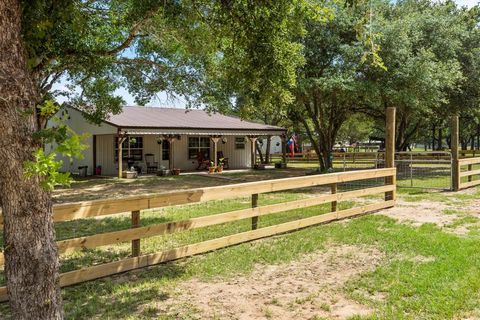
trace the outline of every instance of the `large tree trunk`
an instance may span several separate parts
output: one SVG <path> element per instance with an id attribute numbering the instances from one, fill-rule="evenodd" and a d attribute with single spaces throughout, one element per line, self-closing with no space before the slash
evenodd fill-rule
<path id="1" fill-rule="evenodd" d="M 2 207 L 4 220 L 5 272 L 13 319 L 63 319 L 63 313 L 61 297 L 58 282 L 58 266 L 57 249 L 54 239 L 51 196 L 41 188 L 39 178 L 26 179 L 23 174 L 23 165 L 26 160 L 31 160 L 34 152 L 40 145 L 33 140 L 32 133 L 36 131 L 36 118 L 35 107 L 38 96 L 31 74 L 27 67 L 25 50 L 21 35 L 21 8 L 18 0 L 2 0 L 0 4 L 0 138 L 0 202 Z"/>

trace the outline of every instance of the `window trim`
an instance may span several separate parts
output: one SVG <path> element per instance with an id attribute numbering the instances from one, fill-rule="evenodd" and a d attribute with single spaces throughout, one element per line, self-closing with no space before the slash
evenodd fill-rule
<path id="1" fill-rule="evenodd" d="M 188 136 L 187 143 L 187 159 L 189 160 L 193 160 L 197 159 L 197 154 L 202 150 L 208 150 L 208 157 L 210 158 L 212 146 L 211 145 L 211 141 L 210 137 L 206 136 Z M 208 147 L 202 147 L 201 140 L 202 139 L 208 139 Z M 197 145 L 195 147 L 191 147 L 190 144 L 190 139 L 194 139 L 197 141 Z M 190 154 L 190 150 L 193 150 L 191 149 L 195 149 L 195 156 L 191 155 Z"/>
<path id="2" fill-rule="evenodd" d="M 144 149 L 144 137 L 142 136 L 131 136 L 126 139 L 122 144 L 122 162 L 124 161 L 128 161 L 129 157 L 128 154 L 128 150 L 137 152 L 140 151 L 139 158 L 137 157 L 132 160 L 136 162 L 140 162 L 144 161 L 144 157 L 143 153 Z M 118 138 L 114 136 L 114 162 L 118 164 Z M 136 146 L 132 148 L 131 146 L 126 146 L 124 145 L 132 139 L 137 139 L 137 143 L 136 141 L 135 144 L 139 144 L 138 139 L 141 139 L 141 147 Z M 127 152 L 126 156 L 123 156 L 123 154 L 126 150 Z"/>

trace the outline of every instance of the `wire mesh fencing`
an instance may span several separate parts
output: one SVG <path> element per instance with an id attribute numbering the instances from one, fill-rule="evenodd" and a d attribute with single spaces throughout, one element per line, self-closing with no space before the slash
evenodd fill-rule
<path id="1" fill-rule="evenodd" d="M 427 189 L 448 190 L 452 190 L 452 156 L 450 152 L 399 152 L 395 154 L 395 165 L 397 169 L 397 186 L 405 188 L 416 188 Z M 378 168 L 383 168 L 385 165 L 384 153 L 367 152 L 369 153 L 348 153 L 338 156 L 334 161 L 334 167 L 336 171 L 348 171 Z M 367 181 L 358 181 L 342 185 L 343 188 L 351 190 L 368 186 L 377 186 L 382 184 L 383 180 L 371 179 Z"/>

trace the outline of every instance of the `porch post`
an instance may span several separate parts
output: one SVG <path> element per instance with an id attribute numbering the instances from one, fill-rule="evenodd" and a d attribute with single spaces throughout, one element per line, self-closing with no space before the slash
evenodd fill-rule
<path id="1" fill-rule="evenodd" d="M 214 152 L 213 156 L 214 162 L 214 166 L 217 166 L 218 162 L 217 155 L 217 144 L 220 139 L 220 137 L 218 136 L 211 136 L 210 138 L 213 143 L 214 147 L 213 154 Z"/>
<path id="2" fill-rule="evenodd" d="M 282 134 L 281 138 L 282 142 L 282 161 L 285 166 L 286 166 L 287 159 L 286 152 L 286 134 Z"/>
<path id="3" fill-rule="evenodd" d="M 122 157 L 123 151 L 122 145 L 126 138 L 126 136 L 120 132 L 118 134 L 118 178 L 122 178 L 123 168 L 123 161 Z"/>
<path id="4" fill-rule="evenodd" d="M 249 136 L 249 139 L 251 143 L 251 168 L 254 169 L 256 164 L 256 145 L 257 136 Z"/>
<path id="5" fill-rule="evenodd" d="M 167 139 L 169 142 L 169 146 L 170 150 L 169 155 L 169 170 L 173 170 L 174 168 L 174 140 L 175 140 L 173 136 L 169 135 L 168 139 Z"/>

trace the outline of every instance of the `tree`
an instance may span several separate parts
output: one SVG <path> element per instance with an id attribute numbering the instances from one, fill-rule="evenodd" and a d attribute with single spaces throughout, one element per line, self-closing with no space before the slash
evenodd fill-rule
<path id="1" fill-rule="evenodd" d="M 314 149 L 319 156 L 319 164 L 322 171 L 332 168 L 331 155 L 337 136 L 342 125 L 354 111 L 356 107 L 361 87 L 361 78 L 362 57 L 365 51 L 362 43 L 358 41 L 358 35 L 355 26 L 362 17 L 361 10 L 344 6 L 341 3 L 334 5 L 335 17 L 325 24 L 317 21 L 308 21 L 307 26 L 307 35 L 303 41 L 306 63 L 298 71 L 298 85 L 294 90 L 296 98 L 290 109 L 290 118 L 302 124 Z"/>
<path id="2" fill-rule="evenodd" d="M 378 13 L 375 28 L 382 34 L 378 42 L 381 49 L 380 53 L 387 71 L 371 68 L 365 69 L 365 79 L 369 82 L 372 89 L 368 99 L 372 102 L 362 107 L 363 111 L 380 122 L 384 122 L 384 108 L 389 107 L 397 107 L 396 149 L 404 152 L 417 137 L 421 129 L 425 124 L 425 119 L 432 115 L 439 115 L 438 110 L 448 102 L 448 91 L 454 89 L 462 79 L 460 68 L 457 58 L 457 53 L 461 45 L 462 24 L 458 23 L 458 17 L 454 14 L 455 4 L 451 2 L 443 3 L 436 3 L 420 0 L 408 0 L 391 4 L 378 6 Z"/>
<path id="3" fill-rule="evenodd" d="M 43 143 L 51 141 L 65 142 L 65 131 L 60 128 L 46 128 L 47 121 L 56 111 L 51 100 L 61 93 L 51 89 L 61 78 L 77 89 L 77 94 L 69 96 L 69 102 L 80 108 L 95 122 L 121 110 L 122 99 L 114 94 L 120 86 L 126 86 L 139 103 L 145 103 L 157 92 L 163 90 L 185 95 L 193 105 L 206 104 L 216 109 L 229 104 L 233 93 L 241 92 L 249 101 L 268 101 L 268 97 L 276 95 L 288 98 L 288 90 L 284 88 L 295 83 L 294 71 L 301 62 L 300 47 L 289 40 L 302 32 L 302 17 L 315 9 L 307 0 L 266 2 L 242 1 L 195 1 L 105 0 L 79 1 L 35 0 L 31 1 L 5 0 L 0 3 L 0 109 L 2 116 L 0 120 L 0 164 L 0 198 L 4 219 L 5 271 L 12 312 L 15 319 L 60 319 L 64 317 L 58 283 L 58 260 L 52 216 L 52 204 L 50 192 L 44 185 L 52 186 L 60 181 L 52 181 L 59 164 L 41 152 Z M 27 175 L 24 167 L 33 168 Z"/>

